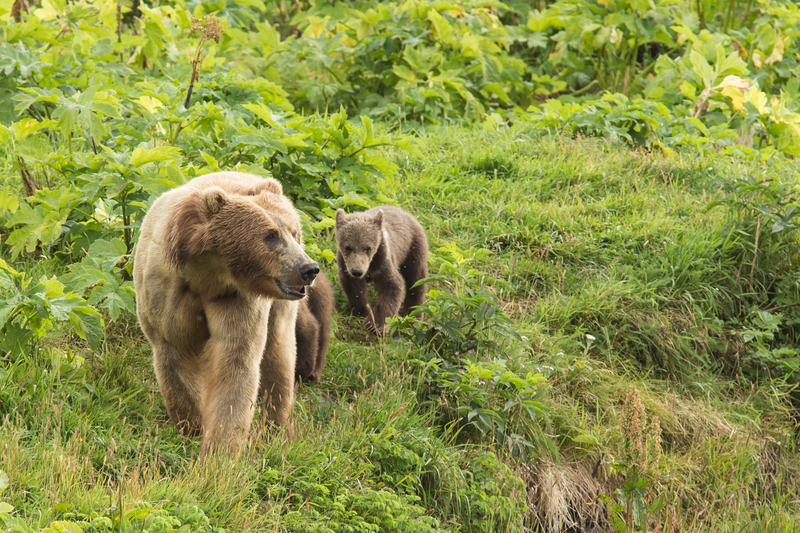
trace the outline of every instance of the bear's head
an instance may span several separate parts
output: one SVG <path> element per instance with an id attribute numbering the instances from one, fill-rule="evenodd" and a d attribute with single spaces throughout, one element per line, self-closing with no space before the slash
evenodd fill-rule
<path id="1" fill-rule="evenodd" d="M 278 183 L 277 190 L 247 191 L 251 194 L 237 194 L 216 186 L 209 186 L 192 194 L 179 205 L 172 217 L 167 235 L 166 252 L 168 262 L 179 270 L 191 264 L 208 276 L 206 265 L 224 265 L 227 271 L 218 273 L 219 278 L 232 279 L 237 291 L 279 299 L 297 300 L 306 297 L 305 286 L 312 284 L 319 271 L 318 265 L 303 251 L 300 219 L 289 200 L 282 194 Z"/>
<path id="2" fill-rule="evenodd" d="M 338 248 L 342 255 L 349 275 L 356 278 L 361 278 L 366 275 L 373 258 L 383 240 L 383 210 L 378 210 L 371 214 L 365 213 L 355 213 L 347 216 L 343 210 L 339 209 L 336 213 L 335 224 L 336 236 Z"/>

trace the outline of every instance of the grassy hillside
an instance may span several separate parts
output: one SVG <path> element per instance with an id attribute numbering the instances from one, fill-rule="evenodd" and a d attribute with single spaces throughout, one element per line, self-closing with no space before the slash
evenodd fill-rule
<path id="1" fill-rule="evenodd" d="M 796 48 L 800 41 L 800 11 L 787 0 L 737 2 L 632 0 L 327 2 L 247 1 L 0 0 L 0 531 L 587 532 L 791 532 L 800 529 L 798 422 L 800 363 L 799 203 L 800 95 Z M 144 213 L 160 193 L 220 168 L 276 177 L 303 214 L 307 250 L 335 279 L 333 214 L 392 202 L 415 214 L 429 234 L 431 278 L 426 302 L 415 317 L 395 320 L 386 339 L 369 337 L 358 319 L 347 316 L 339 289 L 329 361 L 321 382 L 299 387 L 292 431 L 274 430 L 258 420 L 242 456 L 198 465 L 199 441 L 179 435 L 166 414 L 151 366 L 151 352 L 136 323 L 131 256 Z"/>
<path id="2" fill-rule="evenodd" d="M 417 215 L 429 233 L 432 272 L 444 269 L 450 282 L 435 283 L 424 321 L 398 325 L 406 337 L 367 340 L 357 320 L 338 313 L 334 320 L 334 340 L 322 383 L 301 386 L 295 409 L 295 437 L 257 427 L 248 450 L 232 462 L 197 465 L 198 441 L 180 436 L 168 420 L 152 373 L 149 349 L 132 317 L 110 323 L 101 350 L 91 351 L 72 334 L 50 340 L 14 362 L 3 362 L 0 398 L 4 420 L 0 433 L 0 460 L 8 481 L 2 493 L 6 528 L 39 529 L 55 521 L 75 521 L 85 530 L 163 531 L 189 525 L 189 530 L 344 531 L 606 531 L 613 527 L 599 495 L 614 497 L 637 462 L 645 461 L 643 492 L 626 496 L 647 505 L 662 502 L 660 511 L 647 513 L 650 527 L 671 531 L 794 531 L 798 522 L 798 460 L 791 383 L 743 368 L 751 351 L 743 340 L 744 309 L 765 296 L 757 289 L 788 265 L 766 257 L 766 247 L 794 247 L 763 232 L 753 270 L 747 220 L 736 220 L 730 208 L 707 209 L 710 201 L 732 196 L 727 182 L 746 173 L 773 179 L 793 168 L 750 167 L 702 157 L 670 158 L 527 128 L 472 130 L 448 128 L 427 132 L 422 156 L 390 152 L 401 171 L 374 184 L 378 192 Z M 447 312 L 444 290 L 470 301 L 465 291 L 483 289 L 500 304 L 522 339 L 481 333 L 472 353 L 456 353 L 462 339 L 428 342 L 412 334 L 475 311 L 470 306 Z M 632 453 L 634 438 L 625 428 L 635 410 L 629 394 L 635 386 L 646 417 L 660 422 L 660 447 L 651 425 L 646 457 Z M 317 231 L 320 247 L 335 246 L 330 230 Z M 498 323 L 498 316 L 487 315 L 478 325 Z"/>

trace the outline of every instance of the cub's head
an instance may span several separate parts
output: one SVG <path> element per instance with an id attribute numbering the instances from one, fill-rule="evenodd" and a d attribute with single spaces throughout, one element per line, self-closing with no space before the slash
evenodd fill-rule
<path id="1" fill-rule="evenodd" d="M 347 216 L 343 210 L 339 209 L 336 213 L 335 226 L 338 249 L 344 260 L 347 271 L 350 276 L 357 278 L 365 277 L 373 258 L 383 239 L 383 210 L 378 210 L 371 214 L 363 213 L 355 213 Z"/>
<path id="2" fill-rule="evenodd" d="M 281 194 L 279 186 L 277 191 L 265 190 L 246 195 L 229 192 L 218 186 L 210 186 L 194 193 L 181 203 L 170 221 L 166 245 L 167 261 L 180 270 L 191 262 L 193 270 L 202 270 L 215 262 L 203 261 L 202 255 L 213 256 L 228 268 L 224 273 L 202 272 L 212 277 L 216 275 L 232 278 L 237 289 L 243 292 L 279 299 L 297 300 L 306 296 L 305 286 L 312 284 L 319 271 L 318 265 L 303 252 L 300 220 L 290 201 Z"/>

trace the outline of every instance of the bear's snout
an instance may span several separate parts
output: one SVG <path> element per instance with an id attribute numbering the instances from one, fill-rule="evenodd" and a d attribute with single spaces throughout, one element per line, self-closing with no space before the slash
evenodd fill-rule
<path id="1" fill-rule="evenodd" d="M 313 282 L 320 271 L 319 267 L 315 262 L 311 262 L 301 266 L 299 269 L 299 272 L 304 285 L 309 285 Z"/>
<path id="2" fill-rule="evenodd" d="M 350 273 L 353 277 L 360 278 L 364 275 L 364 272 L 360 269 L 355 269 L 355 268 L 350 270 Z"/>

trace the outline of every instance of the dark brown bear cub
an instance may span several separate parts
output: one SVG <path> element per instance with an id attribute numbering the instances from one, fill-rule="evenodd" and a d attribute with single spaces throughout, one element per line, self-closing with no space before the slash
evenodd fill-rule
<path id="1" fill-rule="evenodd" d="M 425 285 L 412 288 L 415 283 L 427 276 L 427 263 L 428 247 L 425 232 L 415 218 L 401 209 L 391 206 L 380 206 L 361 213 L 347 215 L 340 208 L 336 214 L 336 225 L 338 278 L 350 308 L 362 317 L 369 330 L 383 334 L 387 317 L 407 315 L 413 307 L 424 303 Z M 367 282 L 374 283 L 378 296 L 375 307 L 371 308 L 367 298 Z"/>
<path id="2" fill-rule="evenodd" d="M 334 309 L 334 297 L 332 285 L 325 275 L 321 272 L 317 275 L 314 285 L 306 288 L 307 297 L 299 302 L 299 307 L 296 325 L 297 349 L 297 357 L 295 369 L 295 382 L 319 381 L 321 373 L 325 365 L 330 342 L 330 324 Z"/>

